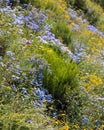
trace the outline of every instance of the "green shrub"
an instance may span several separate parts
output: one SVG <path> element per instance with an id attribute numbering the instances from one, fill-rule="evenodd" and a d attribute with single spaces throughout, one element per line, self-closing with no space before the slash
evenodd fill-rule
<path id="1" fill-rule="evenodd" d="M 61 39 L 63 43 L 67 45 L 68 46 L 71 42 L 72 31 L 70 30 L 67 24 L 63 22 L 57 21 L 54 25 L 52 29 L 52 31 L 56 36 L 56 37 Z"/>
<path id="2" fill-rule="evenodd" d="M 64 57 L 58 53 L 54 52 L 53 50 L 48 48 L 44 48 L 41 53 L 42 53 L 42 57 L 43 55 L 44 57 L 50 66 L 49 65 L 50 72 L 48 72 L 44 70 L 44 73 L 43 86 L 46 87 L 56 100 L 58 100 L 63 103 L 64 105 L 66 101 L 66 97 L 65 96 L 68 90 L 70 90 L 70 93 L 73 93 L 71 92 L 76 89 L 77 91 L 78 85 L 78 77 L 77 79 L 78 72 L 78 68 L 76 64 L 70 60 L 65 61 Z M 70 98 L 70 94 L 68 95 Z"/>

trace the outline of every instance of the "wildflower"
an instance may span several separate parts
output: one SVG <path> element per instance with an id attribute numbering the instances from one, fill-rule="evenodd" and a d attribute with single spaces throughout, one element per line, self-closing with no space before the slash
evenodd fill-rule
<path id="1" fill-rule="evenodd" d="M 58 119 L 57 121 L 56 119 L 55 124 L 58 125 L 59 123 Z"/>
<path id="2" fill-rule="evenodd" d="M 1 21 L 4 22 L 5 20 L 4 21 L 3 17 Z"/>
<path id="3" fill-rule="evenodd" d="M 63 130 L 69 130 L 69 126 L 67 125 L 65 125 Z"/>
<path id="4" fill-rule="evenodd" d="M 44 103 L 48 102 L 44 99 L 41 101 Z"/>
<path id="5" fill-rule="evenodd" d="M 6 90 L 11 91 L 12 90 L 11 86 L 6 86 Z"/>
<path id="6" fill-rule="evenodd" d="M 75 130 L 76 129 L 79 129 L 79 125 L 74 125 Z"/>
<path id="7" fill-rule="evenodd" d="M 73 22 L 70 24 L 73 26 L 76 24 Z"/>
<path id="8" fill-rule="evenodd" d="M 61 113 L 61 116 L 65 116 L 64 112 L 62 115 Z"/>
<path id="9" fill-rule="evenodd" d="M 103 123 L 102 128 L 104 128 L 104 124 Z"/>
<path id="10" fill-rule="evenodd" d="M 30 40 L 27 40 L 27 44 L 31 44 L 32 42 L 31 38 Z"/>
<path id="11" fill-rule="evenodd" d="M 69 130 L 70 127 L 66 124 L 64 127 L 60 128 L 60 130 Z"/>
<path id="12" fill-rule="evenodd" d="M 14 53 L 11 51 L 7 51 L 7 55 L 11 57 L 14 57 Z"/>
<path id="13" fill-rule="evenodd" d="M 52 53 L 54 51 L 50 50 L 47 50 L 47 53 Z"/>
<path id="14" fill-rule="evenodd" d="M 28 45 L 26 45 L 22 48 L 24 49 L 27 49 Z"/>

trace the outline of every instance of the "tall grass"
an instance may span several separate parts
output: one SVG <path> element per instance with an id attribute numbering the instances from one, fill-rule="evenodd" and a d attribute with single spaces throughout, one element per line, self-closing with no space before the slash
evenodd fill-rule
<path id="1" fill-rule="evenodd" d="M 61 39 L 63 43 L 67 45 L 67 46 L 71 44 L 71 40 L 72 32 L 66 23 L 58 21 L 54 24 L 52 31 L 56 36 L 56 37 Z"/>

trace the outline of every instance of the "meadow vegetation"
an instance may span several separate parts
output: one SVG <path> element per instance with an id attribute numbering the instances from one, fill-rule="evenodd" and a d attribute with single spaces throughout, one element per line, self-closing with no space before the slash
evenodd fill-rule
<path id="1" fill-rule="evenodd" d="M 0 3 L 0 130 L 71 130 L 104 130 L 104 57 L 104 19 L 103 0 L 95 0 L 97 1 L 89 0 L 83 1 L 77 0 L 20 0 L 6 1 L 1 0 Z"/>

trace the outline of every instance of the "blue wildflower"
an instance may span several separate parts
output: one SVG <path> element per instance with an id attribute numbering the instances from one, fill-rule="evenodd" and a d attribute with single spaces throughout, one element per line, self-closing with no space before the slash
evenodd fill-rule
<path id="1" fill-rule="evenodd" d="M 11 51 L 7 51 L 7 53 L 6 54 L 11 57 L 14 57 L 14 53 Z"/>

